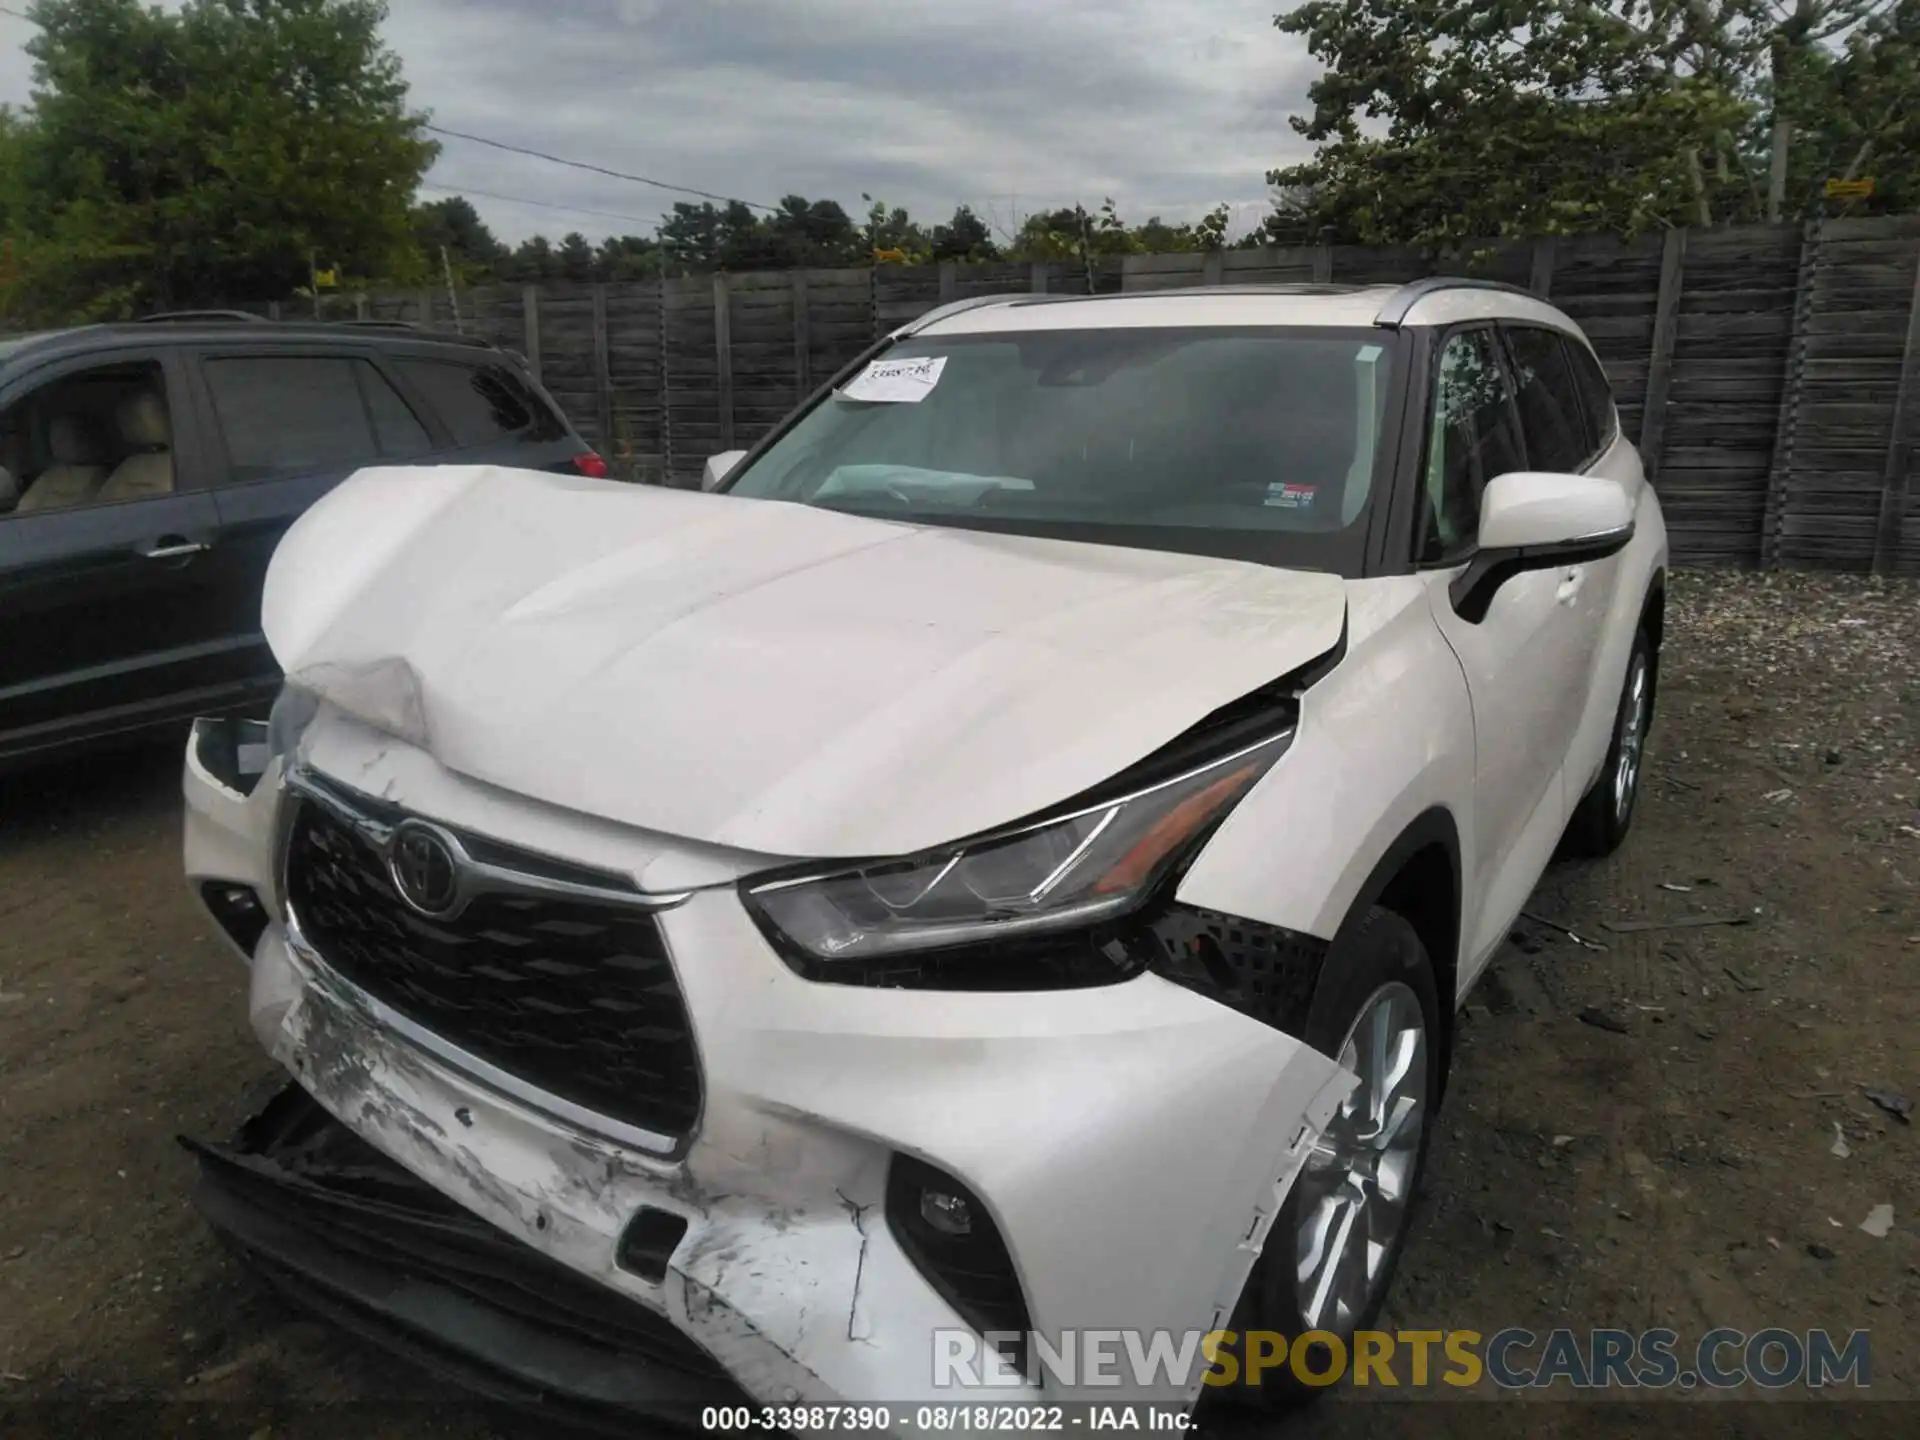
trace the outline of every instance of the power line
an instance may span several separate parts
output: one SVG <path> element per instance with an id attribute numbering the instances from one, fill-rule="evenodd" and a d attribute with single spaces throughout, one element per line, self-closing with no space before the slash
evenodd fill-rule
<path id="1" fill-rule="evenodd" d="M 453 196 L 475 196 L 501 202 L 567 213 L 620 220 L 651 227 L 659 225 L 658 217 L 651 219 L 615 212 L 565 205 L 496 193 L 477 189 L 422 182 L 419 188 Z"/>
<path id="2" fill-rule="evenodd" d="M 457 131 L 429 123 L 423 127 L 433 133 L 463 140 L 500 150 L 618 179 L 725 203 L 737 203 L 772 213 L 779 207 L 670 183 L 585 162 L 579 161 L 465 132 Z"/>

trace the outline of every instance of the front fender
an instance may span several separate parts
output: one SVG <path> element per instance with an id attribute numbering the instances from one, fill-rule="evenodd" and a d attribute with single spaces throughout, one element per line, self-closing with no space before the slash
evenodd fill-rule
<path id="1" fill-rule="evenodd" d="M 1328 939 L 1334 936 L 1388 850 L 1430 810 L 1450 812 L 1458 829 L 1461 874 L 1473 874 L 1472 789 L 1475 764 L 1472 708 L 1459 663 L 1434 625 L 1421 581 L 1409 576 L 1350 582 L 1350 642 L 1345 660 L 1303 696 L 1298 735 L 1289 751 L 1221 826 L 1179 885 L 1180 901 Z M 1470 934 L 1470 897 L 1462 897 L 1461 922 Z"/>

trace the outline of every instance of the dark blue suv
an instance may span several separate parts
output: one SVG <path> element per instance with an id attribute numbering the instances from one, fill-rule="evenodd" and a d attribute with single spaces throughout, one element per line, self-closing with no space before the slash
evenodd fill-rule
<path id="1" fill-rule="evenodd" d="M 280 676 L 260 632 L 260 598 L 266 566 L 282 534 L 305 509 L 352 472 L 370 464 L 490 463 L 603 477 L 607 468 L 514 355 L 484 343 L 393 324 L 282 323 L 227 312 L 195 312 L 0 340 L 0 767 L 218 710 L 249 708 L 272 696 Z"/>

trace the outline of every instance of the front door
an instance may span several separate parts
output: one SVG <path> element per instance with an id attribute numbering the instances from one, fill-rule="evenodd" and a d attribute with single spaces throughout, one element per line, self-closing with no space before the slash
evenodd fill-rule
<path id="1" fill-rule="evenodd" d="M 1462 666 L 1474 712 L 1476 753 L 1469 898 L 1478 905 L 1466 918 L 1467 963 L 1461 967 L 1463 986 L 1511 923 L 1556 847 L 1567 816 L 1559 777 L 1584 696 L 1576 585 L 1564 569 L 1516 575 L 1499 588 L 1484 617 L 1471 623 L 1455 611 L 1448 588 L 1475 550 L 1480 495 L 1492 478 L 1528 468 L 1509 375 L 1491 326 L 1458 330 L 1446 338 L 1439 357 L 1431 412 L 1423 496 L 1425 517 L 1422 556 L 1434 619 Z"/>
<path id="2" fill-rule="evenodd" d="M 0 392 L 0 442 L 6 469 L 0 485 L 0 762 L 72 741 L 138 729 L 231 700 L 233 671 L 211 558 L 218 544 L 218 518 L 190 435 L 174 444 L 182 377 L 170 357 L 158 352 L 118 354 L 110 363 L 78 361 L 29 374 Z"/>

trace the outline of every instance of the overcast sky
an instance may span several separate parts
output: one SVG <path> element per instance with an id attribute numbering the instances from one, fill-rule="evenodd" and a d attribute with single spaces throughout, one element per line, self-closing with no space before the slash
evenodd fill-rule
<path id="1" fill-rule="evenodd" d="M 1265 208 L 1265 169 L 1305 155 L 1286 118 L 1302 108 L 1315 67 L 1299 42 L 1272 29 L 1272 15 L 1290 0 L 1052 0 L 464 0 L 392 0 L 386 37 L 402 58 L 415 103 L 442 125 L 601 165 L 769 204 L 790 193 L 837 199 L 857 215 L 864 191 L 934 222 L 965 202 L 1002 230 L 1034 209 L 1114 198 L 1127 219 L 1193 219 L 1222 201 L 1236 206 L 1235 229 L 1248 228 Z M 500 237 L 646 231 L 675 197 L 658 190 L 446 139 L 428 194 L 467 193 Z M 0 101 L 24 103 L 30 88 L 26 22 L 0 13 Z"/>

